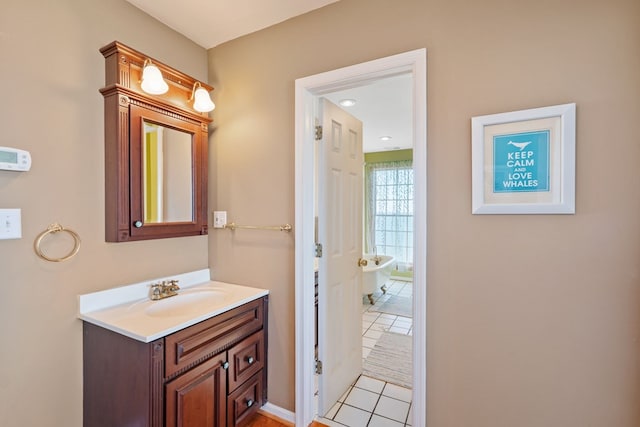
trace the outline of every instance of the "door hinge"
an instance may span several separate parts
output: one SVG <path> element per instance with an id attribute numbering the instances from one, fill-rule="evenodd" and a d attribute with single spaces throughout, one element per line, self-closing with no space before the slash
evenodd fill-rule
<path id="1" fill-rule="evenodd" d="M 323 369 L 322 366 L 322 361 L 318 360 L 316 360 L 315 367 L 315 373 L 318 374 L 322 374 Z"/>
<path id="2" fill-rule="evenodd" d="M 323 248 L 322 244 L 318 243 L 316 243 L 315 246 L 315 257 L 320 258 L 323 256 Z"/>
<path id="3" fill-rule="evenodd" d="M 316 127 L 315 125 L 315 140 L 318 141 L 322 139 L 323 137 L 323 128 L 321 125 L 317 125 Z"/>

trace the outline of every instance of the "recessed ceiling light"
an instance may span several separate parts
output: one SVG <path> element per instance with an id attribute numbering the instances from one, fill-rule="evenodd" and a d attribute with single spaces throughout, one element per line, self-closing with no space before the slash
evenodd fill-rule
<path id="1" fill-rule="evenodd" d="M 390 136 L 381 136 L 380 139 L 382 141 L 388 141 L 392 139 L 392 137 Z"/>
<path id="2" fill-rule="evenodd" d="M 348 107 L 354 106 L 356 104 L 356 100 L 352 99 L 343 99 L 339 101 L 339 103 L 341 106 Z"/>

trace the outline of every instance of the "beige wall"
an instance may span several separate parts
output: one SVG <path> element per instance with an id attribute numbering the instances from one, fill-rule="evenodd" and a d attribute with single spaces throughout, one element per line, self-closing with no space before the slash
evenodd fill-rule
<path id="1" fill-rule="evenodd" d="M 211 209 L 225 209 L 238 223 L 293 223 L 293 85 L 296 78 L 420 47 L 428 48 L 429 204 L 428 420 L 430 427 L 490 426 L 637 426 L 640 422 L 640 281 L 637 261 L 640 255 L 639 183 L 635 168 L 640 130 L 640 4 L 636 0 L 580 1 L 343 0 L 331 6 L 215 48 L 209 52 L 209 78 L 217 106 L 211 141 Z M 104 243 L 103 110 L 99 89 L 104 83 L 104 61 L 97 49 L 116 39 L 200 79 L 208 74 L 205 51 L 121 0 L 13 1 L 3 2 L 0 17 L 0 80 L 2 99 L 0 144 L 31 150 L 34 165 L 28 173 L 0 172 L 0 208 L 23 208 L 23 239 L 0 242 L 0 426 L 81 426 L 81 324 L 75 317 L 76 295 L 159 276 L 203 268 L 210 264 L 217 279 L 265 286 L 271 290 L 269 395 L 272 403 L 294 410 L 293 236 L 212 231 L 211 236 L 116 244 Z M 578 103 L 577 208 L 576 216 L 470 216 L 470 120 L 471 116 L 562 103 Z M 38 259 L 31 248 L 35 236 L 55 220 L 77 231 L 83 239 L 80 254 L 66 263 L 49 263 Z"/>
<path id="2" fill-rule="evenodd" d="M 3 0 L 0 7 L 0 92 L 1 96 L 0 144 L 30 150 L 33 160 L 32 169 L 27 173 L 0 172 L 0 208 L 22 208 L 22 240 L 0 240 L 0 424 L 4 427 L 66 427 L 82 425 L 82 344 L 81 322 L 76 319 L 76 295 L 158 277 L 208 267 L 207 236 L 129 243 L 104 243 L 104 172 L 103 97 L 97 90 L 104 86 L 104 59 L 98 49 L 114 40 L 118 40 L 198 78 L 207 79 L 207 52 L 122 0 L 90 0 L 41 1 Z M 77 257 L 62 263 L 45 262 L 36 256 L 32 247 L 34 238 L 51 223 L 56 221 L 78 232 L 83 242 Z M 48 247 L 51 256 L 69 248 L 65 247 Z M 62 242 L 62 235 L 46 240 L 54 246 Z"/>
<path id="3" fill-rule="evenodd" d="M 215 130 L 212 137 L 211 208 L 227 210 L 232 220 L 245 223 L 276 223 L 294 221 L 294 82 L 297 78 L 417 48 L 428 49 L 428 238 L 428 272 L 428 421 L 430 427 L 566 427 L 570 426 L 629 427 L 640 425 L 640 214 L 640 180 L 635 163 L 640 153 L 640 3 L 636 0 L 487 0 L 483 1 L 441 0 L 343 0 L 335 4 L 209 50 L 209 80 L 216 88 Z M 577 102 L 577 215 L 471 216 L 470 117 L 562 103 Z M 210 237 L 210 263 L 217 279 L 258 284 L 271 289 L 269 395 L 271 403 L 294 410 L 294 248 L 290 237 L 264 233 L 216 232 Z"/>

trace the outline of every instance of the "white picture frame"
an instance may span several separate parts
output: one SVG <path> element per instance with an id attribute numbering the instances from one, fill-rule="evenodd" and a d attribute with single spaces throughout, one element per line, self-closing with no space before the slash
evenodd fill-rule
<path id="1" fill-rule="evenodd" d="M 472 214 L 575 214 L 575 141 L 576 103 L 472 117 Z"/>

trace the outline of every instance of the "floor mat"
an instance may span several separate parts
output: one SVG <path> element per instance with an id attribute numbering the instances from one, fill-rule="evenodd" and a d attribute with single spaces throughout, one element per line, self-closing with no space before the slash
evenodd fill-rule
<path id="1" fill-rule="evenodd" d="M 412 365 L 412 336 L 388 332 L 384 332 L 368 355 L 363 364 L 363 374 L 377 379 L 408 388 L 412 388 L 412 378 L 413 374 Z"/>

